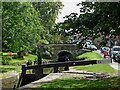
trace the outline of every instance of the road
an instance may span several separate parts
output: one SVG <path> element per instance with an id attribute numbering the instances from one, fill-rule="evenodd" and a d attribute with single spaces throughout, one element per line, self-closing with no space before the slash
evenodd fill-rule
<path id="1" fill-rule="evenodd" d="M 119 65 L 116 61 L 115 63 L 112 59 L 112 63 L 109 63 L 110 66 L 116 70 L 118 75 L 120 76 L 120 63 Z M 92 52 L 95 52 L 102 56 L 103 57 L 104 57 L 103 53 L 102 55 L 100 50 L 99 50 L 95 51 Z M 109 58 L 108 56 L 107 58 Z"/>

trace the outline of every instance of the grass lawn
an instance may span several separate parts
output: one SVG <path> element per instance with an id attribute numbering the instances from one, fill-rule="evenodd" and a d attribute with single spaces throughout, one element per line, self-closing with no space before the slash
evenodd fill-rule
<path id="1" fill-rule="evenodd" d="M 37 57 L 36 55 L 29 54 L 28 56 L 24 56 L 24 60 L 14 59 L 13 59 L 9 62 L 12 64 L 25 62 L 26 64 L 28 60 L 32 60 L 33 61 L 38 58 Z"/>
<path id="2" fill-rule="evenodd" d="M 100 72 L 111 73 L 115 73 L 115 70 L 107 64 L 95 64 L 91 65 L 80 66 L 76 66 L 74 67 L 78 70 L 86 70 L 90 72 Z M 79 56 L 76 57 L 78 58 L 87 57 L 87 60 L 91 60 L 102 59 L 102 58 L 98 53 L 92 52 L 89 52 L 85 53 Z"/>
<path id="3" fill-rule="evenodd" d="M 1 65 L 0 68 L 1 68 L 1 72 L 0 73 L 11 71 L 14 71 L 21 70 L 21 66 L 17 66 L 5 65 Z"/>
<path id="4" fill-rule="evenodd" d="M 110 77 L 112 78 L 97 79 L 56 79 L 52 81 L 50 81 L 46 83 L 44 83 L 37 87 L 40 89 L 42 88 L 44 90 L 44 89 L 57 88 L 59 90 L 60 88 L 63 89 L 61 88 L 66 89 L 67 89 L 67 90 L 71 88 L 71 89 L 75 90 L 79 90 L 79 89 L 84 90 L 88 89 L 86 90 L 97 90 L 95 89 L 103 90 L 107 90 L 105 89 L 109 90 L 107 89 L 111 90 L 115 89 L 113 90 L 119 90 L 120 88 L 120 77 Z"/>
<path id="5" fill-rule="evenodd" d="M 24 59 L 23 60 L 19 59 L 15 59 L 11 58 L 15 56 L 8 56 L 9 53 L 5 52 L 3 52 L 3 56 L 5 57 L 9 57 L 12 59 L 10 60 L 9 61 L 9 65 L 1 65 L 0 67 L 1 69 L 0 74 L 10 71 L 14 71 L 21 70 L 21 65 L 23 63 L 27 63 L 29 59 L 30 60 L 33 61 L 31 62 L 35 61 L 35 58 L 37 61 L 37 55 L 33 55 L 31 54 L 24 56 L 23 55 Z M 12 53 L 15 55 L 17 55 L 17 53 Z M 41 59 L 44 60 L 48 60 L 46 59 Z M 1 58 L 0 61 L 1 63 Z M 16 66 L 19 65 L 20 65 L 20 66 Z M 32 62 L 32 64 L 33 64 L 33 63 Z"/>
<path id="6" fill-rule="evenodd" d="M 75 68 L 78 70 L 87 70 L 89 72 L 98 72 L 111 73 L 115 73 L 116 71 L 111 67 L 107 64 L 94 64 L 92 65 L 79 66 L 75 66 Z"/>
<path id="7" fill-rule="evenodd" d="M 22 59 L 15 59 L 9 60 L 9 64 L 11 65 L 17 63 L 17 64 L 25 62 L 27 62 L 29 59 L 33 61 L 36 60 L 34 59 L 38 57 L 35 55 L 30 54 L 27 56 L 22 56 L 24 57 L 23 61 Z M 3 56 L 7 57 L 9 53 L 3 52 Z M 15 57 L 13 56 L 18 54 L 16 53 L 11 53 L 15 55 L 11 56 L 8 56 L 12 58 L 13 57 Z"/>
<path id="8" fill-rule="evenodd" d="M 113 90 L 113 89 L 117 90 L 115 89 L 119 90 L 120 88 L 120 77 L 111 77 L 111 78 L 95 79 L 56 79 L 52 81 L 45 83 L 44 83 L 37 87 L 40 89 L 47 89 L 47 90 L 51 88 L 51 89 L 55 88 L 60 89 L 70 89 L 70 88 L 74 90 L 75 88 L 75 90 L 79 88 L 82 90 L 95 90 L 99 89 L 100 90 L 107 90 L 105 89 Z M 115 70 L 112 68 L 107 64 L 96 64 L 92 65 L 78 66 L 75 66 L 76 69 L 81 70 L 86 70 L 92 72 L 102 72 L 115 73 Z M 92 52 L 88 52 L 83 54 L 77 57 L 79 57 L 79 58 L 83 57 L 87 57 L 87 61 L 88 60 L 103 59 L 102 58 L 99 54 Z"/>
<path id="9" fill-rule="evenodd" d="M 91 60 L 102 59 L 102 58 L 98 53 L 92 52 L 87 52 L 81 55 L 77 56 L 77 59 L 85 57 L 87 57 L 86 61 L 87 60 Z"/>
<path id="10" fill-rule="evenodd" d="M 4 56 L 10 54 L 7 52 L 2 52 Z M 13 53 L 11 54 L 17 55 L 17 53 Z"/>
<path id="11" fill-rule="evenodd" d="M 18 59 L 14 59 L 10 60 L 10 64 L 14 64 L 17 63 L 17 64 L 25 62 L 25 63 L 29 60 L 30 60 L 34 61 L 36 58 L 36 61 L 38 57 L 36 56 L 38 55 L 34 55 L 30 54 L 22 57 L 24 57 L 24 60 Z M 3 56 L 8 56 L 8 54 L 9 53 L 3 52 Z M 47 60 L 49 59 L 44 59 L 44 58 L 41 60 Z M 14 53 L 12 54 L 17 55 L 17 53 Z M 10 56 L 8 57 L 12 57 L 14 56 Z"/>
<path id="12" fill-rule="evenodd" d="M 27 63 L 27 62 L 29 59 L 33 61 L 36 60 L 34 59 L 38 57 L 35 55 L 29 54 L 28 56 L 24 56 L 24 60 L 17 59 L 13 59 L 9 60 L 9 65 L 1 65 L 0 67 L 1 69 L 0 74 L 5 73 L 9 71 L 14 71 L 21 70 L 21 65 L 19 64 L 22 63 Z M 3 52 L 3 56 L 5 57 L 9 57 L 12 58 L 14 56 L 8 56 L 8 53 Z M 17 55 L 17 53 L 12 53 L 15 55 Z M 20 65 L 20 66 L 16 66 L 17 64 Z"/>

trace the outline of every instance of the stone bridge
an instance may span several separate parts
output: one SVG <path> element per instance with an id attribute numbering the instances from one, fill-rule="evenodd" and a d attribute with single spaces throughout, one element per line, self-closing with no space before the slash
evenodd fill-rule
<path id="1" fill-rule="evenodd" d="M 88 51 L 81 49 L 78 50 L 76 44 L 50 44 L 50 47 L 51 45 L 54 49 L 54 54 L 52 58 L 54 61 L 58 61 L 60 57 L 66 56 L 69 57 L 70 60 L 75 58 L 76 56 L 86 52 Z"/>

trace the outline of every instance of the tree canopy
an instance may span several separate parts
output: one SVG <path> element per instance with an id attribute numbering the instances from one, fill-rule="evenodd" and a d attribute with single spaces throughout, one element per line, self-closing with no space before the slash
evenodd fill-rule
<path id="1" fill-rule="evenodd" d="M 36 11 L 38 12 L 39 16 L 39 17 L 42 21 L 41 22 L 43 23 L 41 23 L 44 27 L 44 34 L 42 38 L 48 40 L 50 42 L 52 40 L 53 36 L 52 37 L 51 33 L 53 29 L 54 24 L 55 26 L 55 21 L 58 15 L 59 12 L 60 14 L 59 10 L 63 8 L 63 6 L 62 2 L 32 2 L 33 5 Z"/>
<path id="2" fill-rule="evenodd" d="M 81 36 L 97 38 L 102 35 L 105 37 L 103 38 L 105 42 L 103 43 L 105 44 L 107 40 L 106 37 L 106 36 L 110 36 L 115 35 L 115 36 L 120 35 L 119 30 L 120 32 L 120 2 L 93 2 L 95 3 L 91 2 L 83 2 L 78 4 L 77 5 L 77 6 L 81 6 L 80 11 L 81 14 L 79 15 L 76 13 L 72 13 L 69 15 L 65 16 L 66 20 L 64 22 L 60 23 L 59 22 L 56 26 L 56 29 L 60 31 L 62 33 L 66 33 L 66 35 L 82 34 L 81 35 Z"/>
<path id="3" fill-rule="evenodd" d="M 17 52 L 15 51 L 20 51 L 24 50 L 25 51 L 29 51 L 31 47 L 32 48 L 35 45 L 40 38 L 40 36 L 43 31 L 43 26 L 41 25 L 41 21 L 38 17 L 38 13 L 36 12 L 34 8 L 31 4 L 27 2 L 28 3 L 22 2 L 23 3 L 17 2 L 3 2 L 2 5 L 2 12 L 3 10 L 2 15 L 2 42 L 3 50 L 11 50 Z"/>
<path id="4" fill-rule="evenodd" d="M 52 29 L 55 23 L 55 20 L 59 12 L 59 9 L 62 9 L 62 5 L 63 6 L 61 2 L 38 2 L 34 3 L 28 2 L 2 2 L 2 44 L 3 48 L 1 48 L 5 51 L 9 51 L 8 50 L 16 52 L 21 51 L 26 51 L 28 52 L 36 48 L 38 41 L 42 39 L 49 41 L 54 41 L 53 37 L 55 37 L 49 33 Z"/>

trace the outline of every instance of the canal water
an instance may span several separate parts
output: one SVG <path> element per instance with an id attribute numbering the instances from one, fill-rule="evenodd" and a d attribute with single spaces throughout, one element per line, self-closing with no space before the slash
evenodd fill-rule
<path id="1" fill-rule="evenodd" d="M 9 74 L 8 77 L 4 78 L 1 80 L 0 81 L 2 81 L 2 88 L 13 88 L 15 84 L 17 87 L 18 80 L 19 82 L 20 73 L 14 76 L 9 77 Z M 53 73 L 54 71 L 54 69 L 52 68 L 44 68 L 43 71 L 44 75 L 45 74 Z M 64 67 L 60 67 L 59 70 L 59 71 L 63 71 L 64 69 Z M 27 73 L 32 73 L 32 71 L 28 70 Z"/>

